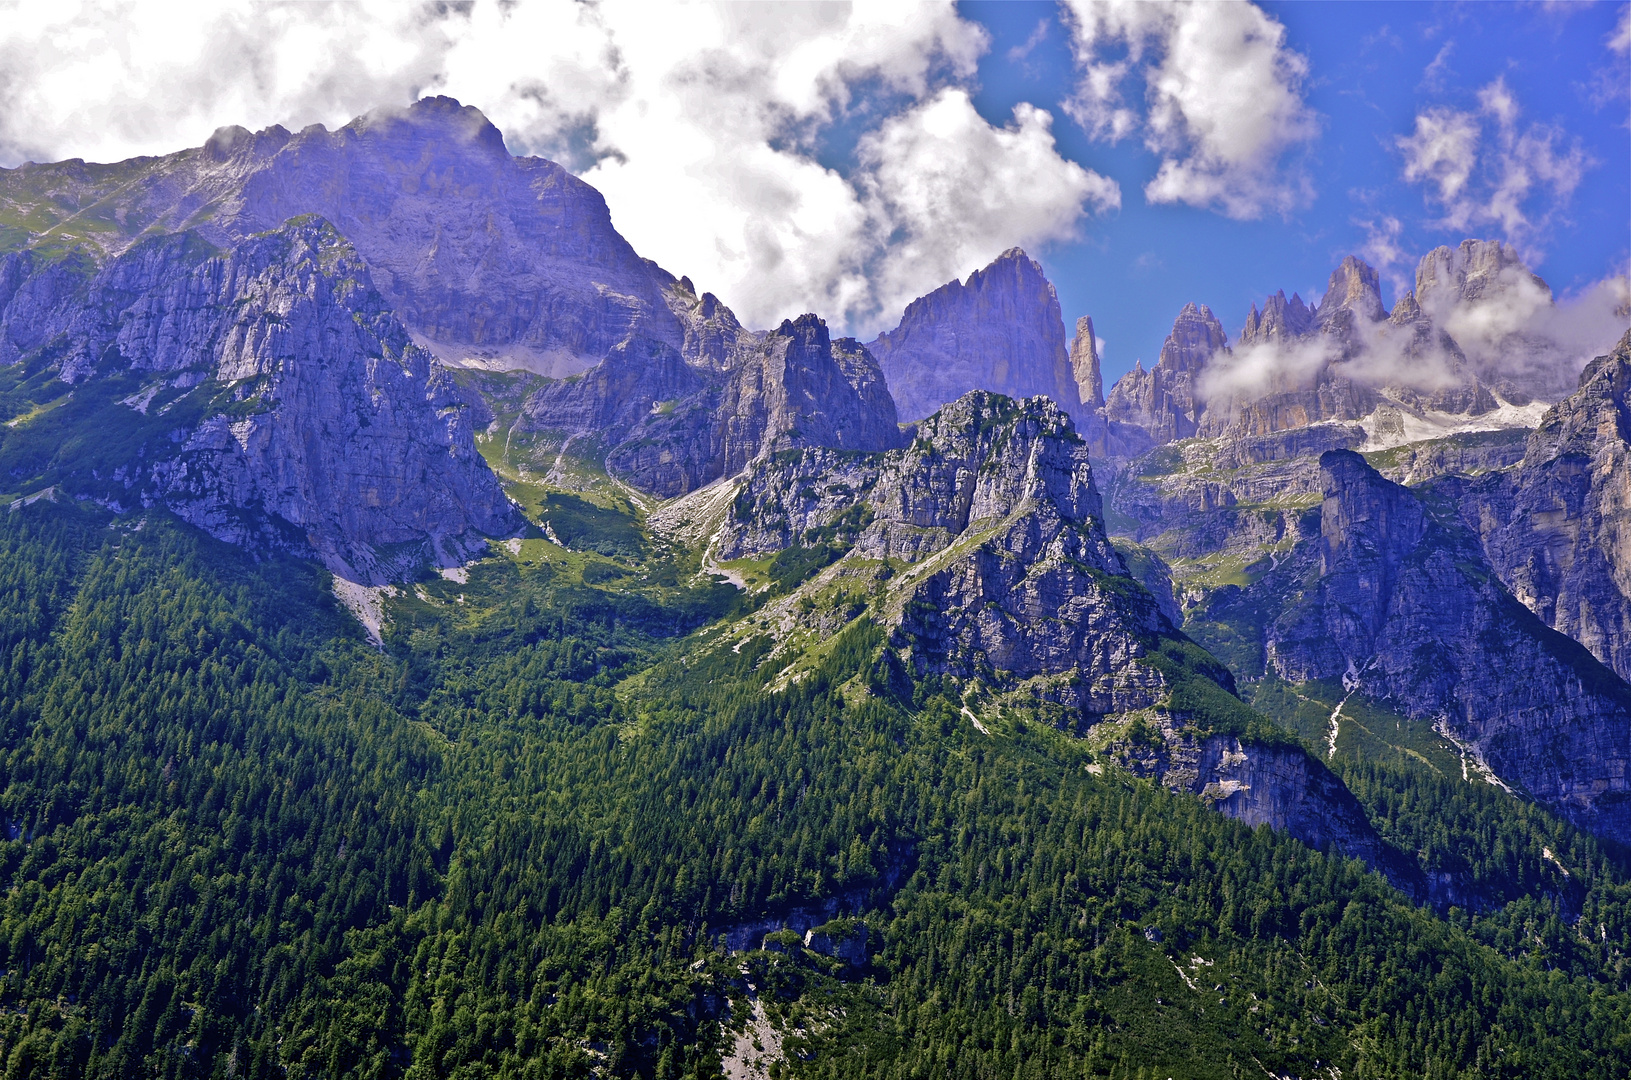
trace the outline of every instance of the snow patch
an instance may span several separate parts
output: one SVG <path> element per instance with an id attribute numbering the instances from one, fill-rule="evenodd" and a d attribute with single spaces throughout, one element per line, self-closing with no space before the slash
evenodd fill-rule
<path id="1" fill-rule="evenodd" d="M 1458 434 L 1513 429 L 1531 429 L 1538 427 L 1550 404 L 1537 401 L 1520 407 L 1498 397 L 1499 407 L 1479 416 L 1415 409 L 1400 403 L 1379 408 L 1358 422 L 1368 435 L 1360 450 L 1367 452 L 1384 450 L 1413 443 L 1439 439 Z"/>

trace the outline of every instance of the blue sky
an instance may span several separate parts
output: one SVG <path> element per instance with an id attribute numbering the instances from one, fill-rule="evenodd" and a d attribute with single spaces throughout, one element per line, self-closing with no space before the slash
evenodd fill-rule
<path id="1" fill-rule="evenodd" d="M 1135 136 L 1111 145 L 1093 139 L 1060 108 L 1074 90 L 1076 69 L 1068 34 L 1053 3 L 975 3 L 958 8 L 992 32 L 992 46 L 980 62 L 975 106 L 990 120 L 1000 123 L 1022 99 L 1051 109 L 1060 117 L 1053 128 L 1062 154 L 1118 181 L 1122 190 L 1121 211 L 1086 222 L 1078 242 L 1054 242 L 1035 252 L 1057 287 L 1067 320 L 1090 313 L 1107 344 L 1106 375 L 1120 374 L 1138 357 L 1149 366 L 1181 305 L 1192 300 L 1212 307 L 1233 337 L 1251 305 L 1280 287 L 1315 300 L 1342 256 L 1367 253 L 1368 229 L 1389 216 L 1400 223 L 1395 243 L 1412 261 L 1394 269 L 1412 275 L 1416 258 L 1438 244 L 1455 244 L 1468 235 L 1518 241 L 1531 266 L 1561 294 L 1624 270 L 1631 250 L 1631 148 L 1624 58 L 1607 47 L 1624 5 L 1580 4 L 1265 3 L 1261 6 L 1287 29 L 1286 45 L 1308 59 L 1305 101 L 1318 114 L 1319 134 L 1299 152 L 1315 193 L 1305 207 L 1244 222 L 1185 205 L 1152 205 L 1140 194 L 1159 161 Z M 1577 139 L 1589 163 L 1567 203 L 1549 208 L 1547 194 L 1532 198 L 1531 217 L 1551 216 L 1535 234 L 1511 238 L 1492 225 L 1460 230 L 1443 226 L 1443 209 L 1426 200 L 1423 185 L 1403 180 L 1405 161 L 1396 140 L 1412 133 L 1417 112 L 1432 107 L 1477 111 L 1479 90 L 1503 79 L 1522 111 L 1519 120 L 1558 128 L 1560 146 Z M 1391 305 L 1398 289 L 1384 279 L 1384 300 Z"/>
<path id="2" fill-rule="evenodd" d="M 1631 252 L 1631 28 L 1626 3 L 1137 3 L 1124 0 L 939 4 L 869 0 L 865 4 L 545 2 L 267 4 L 238 0 L 198 4 L 65 0 L 8 7 L 0 31 L 0 167 L 77 157 L 100 162 L 200 145 L 217 126 L 330 125 L 439 92 L 484 110 L 513 152 L 557 159 L 604 193 L 615 224 L 640 253 L 717 294 L 750 326 L 768 327 L 809 310 L 864 340 L 895 323 L 907 302 L 1019 245 L 1041 259 L 1057 287 L 1068 324 L 1089 313 L 1104 341 L 1108 377 L 1155 357 L 1176 313 L 1190 300 L 1210 305 L 1234 335 L 1251 305 L 1280 287 L 1315 300 L 1341 257 L 1356 252 L 1380 268 L 1389 303 L 1426 250 L 1472 237 L 1510 241 L 1563 296 L 1625 272 Z M 1593 294 L 1600 321 L 1612 314 L 1612 287 Z"/>

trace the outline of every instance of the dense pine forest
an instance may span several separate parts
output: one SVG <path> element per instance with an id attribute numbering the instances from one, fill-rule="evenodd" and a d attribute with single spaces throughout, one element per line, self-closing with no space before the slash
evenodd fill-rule
<path id="1" fill-rule="evenodd" d="M 711 627 L 756 603 L 643 532 L 633 517 L 583 504 L 572 553 L 538 540 L 498 548 L 461 582 L 429 573 L 395 598 L 382 649 L 370 645 L 313 563 L 247 555 L 156 512 L 120 516 L 47 499 L 0 515 L 0 816 L 0 1061 L 5 1077 L 712 1077 L 755 1008 L 786 1033 L 776 1077 L 1619 1077 L 1631 1066 L 1631 861 L 1533 806 L 1426 767 L 1405 753 L 1349 757 L 1339 768 L 1387 841 L 1422 867 L 1470 883 L 1464 904 L 1417 906 L 1376 874 L 1097 763 L 1075 738 L 1022 718 L 986 736 L 970 725 L 953 690 L 889 664 L 864 619 L 840 634 L 813 675 L 783 686 L 764 642 L 711 649 Z M 864 964 L 805 948 L 802 936 L 741 930 L 794 909 L 816 912 L 832 935 L 865 941 Z M 1268 685 L 1253 700 L 1296 736 L 1300 702 Z"/>

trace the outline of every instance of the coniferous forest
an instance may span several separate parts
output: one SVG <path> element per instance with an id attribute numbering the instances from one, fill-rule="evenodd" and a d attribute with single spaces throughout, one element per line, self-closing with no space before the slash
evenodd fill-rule
<path id="1" fill-rule="evenodd" d="M 1387 7 L 1231 4 L 648 5 L 463 3 L 0 8 L 0 1080 L 1625 1080 L 1631 1065 L 1631 284 L 1624 274 L 1624 92 L 1631 23 L 1625 4 Z"/>
<path id="2" fill-rule="evenodd" d="M 732 587 L 651 572 L 638 589 L 585 585 L 591 565 L 632 572 L 659 560 L 533 557 L 541 545 L 475 565 L 467 584 L 430 576 L 402 597 L 383 648 L 371 648 L 310 562 L 252 559 L 156 512 L 134 520 L 46 502 L 0 517 L 5 642 L 0 1037 L 6 1077 L 237 1077 L 712 1076 L 753 1002 L 787 1032 L 777 1075 L 822 1077 L 1303 1076 L 1619 1076 L 1631 1058 L 1631 871 L 1624 857 L 1535 808 L 1515 812 L 1502 794 L 1382 761 L 1352 766 L 1345 777 L 1390 841 L 1429 864 L 1460 858 L 1492 902 L 1478 911 L 1417 907 L 1361 864 L 1219 816 L 1197 800 L 1111 770 L 1088 771 L 1085 751 L 1052 727 L 1017 720 L 995 739 L 977 734 L 942 687 L 877 663 L 875 632 L 846 629 L 811 676 L 777 692 L 753 647 L 699 653 L 695 630 L 747 603 Z M 833 912 L 832 934 L 864 932 L 864 963 L 823 955 L 787 933 L 728 949 L 730 928 L 803 905 Z M 1563 889 L 1551 889 L 1544 858 L 1572 868 Z"/>

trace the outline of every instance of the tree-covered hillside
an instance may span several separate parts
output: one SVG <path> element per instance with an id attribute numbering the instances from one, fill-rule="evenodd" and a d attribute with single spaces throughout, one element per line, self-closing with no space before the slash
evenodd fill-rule
<path id="1" fill-rule="evenodd" d="M 1631 1062 L 1631 972 L 1626 971 L 1631 873 L 1623 857 L 1489 788 L 1435 786 L 1399 764 L 1348 768 L 1348 780 L 1393 844 L 1475 862 L 1481 907 L 1418 907 L 1363 868 L 1101 765 L 1063 732 L 1018 719 L 986 735 L 971 723 L 954 689 L 881 661 L 879 634 L 863 618 L 837 636 L 814 673 L 781 688 L 767 642 L 712 648 L 713 627 L 755 603 L 613 510 L 578 513 L 585 533 L 623 538 L 604 554 L 532 540 L 496 548 L 462 580 L 432 575 L 398 591 L 382 650 L 370 647 L 311 563 L 248 557 L 158 513 L 120 517 L 45 500 L 0 515 L 0 715 L 4 721 L 0 926 L 0 1061 L 9 1077 L 243 1077 L 718 1076 L 752 1013 L 784 1041 L 772 1075 L 821 1077 L 1622 1076 Z M 862 965 L 751 926 L 794 910 L 867 947 Z M 1569 871 L 1565 890 L 1527 855 L 1538 836 Z"/>

